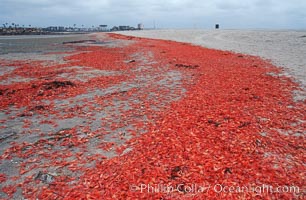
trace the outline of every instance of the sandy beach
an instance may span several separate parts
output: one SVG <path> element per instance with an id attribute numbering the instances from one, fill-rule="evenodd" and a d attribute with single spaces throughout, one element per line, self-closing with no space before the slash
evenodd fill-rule
<path id="1" fill-rule="evenodd" d="M 292 76 L 305 90 L 306 84 L 306 31 L 260 30 L 145 30 L 141 31 L 135 31 L 117 32 L 120 34 L 139 37 L 159 39 L 170 40 L 189 43 L 209 48 L 231 51 L 262 57 L 263 59 L 267 59 L 277 66 L 283 67 L 285 68 L 284 75 Z"/>
<path id="2" fill-rule="evenodd" d="M 305 194 L 304 174 L 305 170 L 305 105 L 301 89 L 292 79 L 301 84 L 305 83 L 304 32 L 216 31 L 164 31 L 121 32 L 117 34 L 100 33 L 85 35 L 28 37 L 24 36 L 0 38 L 0 155 L 0 199 L 229 199 L 253 199 L 258 196 L 263 199 L 284 199 L 303 198 Z M 176 40 L 180 42 L 130 37 L 121 34 Z M 271 60 L 279 66 L 285 66 L 285 71 L 258 56 Z M 227 192 L 230 187 L 234 189 L 235 194 Z M 290 74 L 290 78 L 280 74 Z M 243 187 L 248 191 L 238 191 Z M 219 191 L 222 186 L 225 191 Z M 209 48 L 228 50 L 223 51 Z M 191 190 L 195 186 L 199 189 Z"/>

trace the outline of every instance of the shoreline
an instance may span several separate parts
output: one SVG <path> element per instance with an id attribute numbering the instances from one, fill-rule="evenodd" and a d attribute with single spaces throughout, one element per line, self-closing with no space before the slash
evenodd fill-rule
<path id="1" fill-rule="evenodd" d="M 47 35 L 45 36 L 52 35 L 72 35 L 85 34 L 96 33 L 94 32 L 40 32 L 38 33 L 34 33 L 22 34 L 24 33 L 18 34 L 19 33 L 15 34 L 13 33 L 9 34 L 11 33 L 6 34 L 4 33 L 0 34 L 0 38 L 7 36 L 7 37 L 16 36 L 42 36 Z"/>

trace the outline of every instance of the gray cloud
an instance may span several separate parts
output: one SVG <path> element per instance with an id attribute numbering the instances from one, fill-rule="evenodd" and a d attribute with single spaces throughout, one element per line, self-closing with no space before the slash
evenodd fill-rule
<path id="1" fill-rule="evenodd" d="M 195 1 L 193 0 L 170 0 L 166 1 L 158 0 L 153 1 L 133 0 L 26 0 L 0 0 L 0 24 L 7 23 L 31 24 L 37 26 L 62 25 L 66 26 L 75 24 L 89 26 L 103 24 L 114 25 L 125 24 L 134 26 L 141 21 L 147 27 L 152 27 L 154 20 L 158 27 L 165 28 L 191 28 L 195 26 L 199 28 L 211 28 L 216 23 L 220 23 L 223 28 L 289 28 L 306 29 L 306 1 L 302 0 L 226 0 Z"/>

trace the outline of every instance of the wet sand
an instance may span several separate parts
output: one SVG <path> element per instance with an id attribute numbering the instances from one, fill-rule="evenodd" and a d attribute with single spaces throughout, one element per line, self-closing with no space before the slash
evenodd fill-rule
<path id="1" fill-rule="evenodd" d="M 64 45 L 61 43 L 65 42 L 88 39 L 88 33 L 87 35 L 83 34 L 85 35 L 51 35 L 31 36 L 33 35 L 27 36 L 0 36 L 0 55 L 15 53 L 37 53 L 58 52 L 71 50 L 73 49 L 66 46 L 68 45 Z"/>

